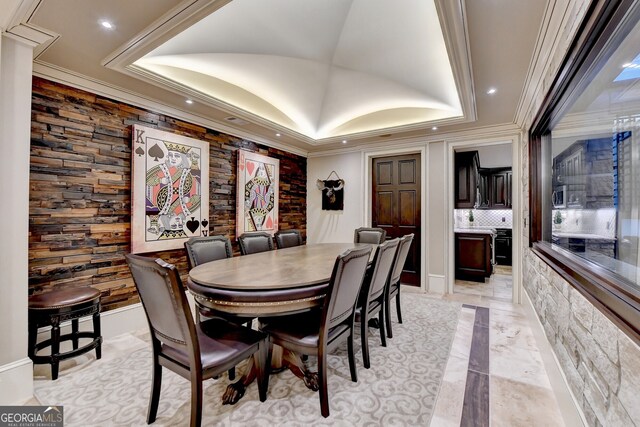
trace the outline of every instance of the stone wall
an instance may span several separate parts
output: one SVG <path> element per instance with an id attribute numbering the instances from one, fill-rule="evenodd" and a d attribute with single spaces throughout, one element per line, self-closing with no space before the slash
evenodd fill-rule
<path id="1" fill-rule="evenodd" d="M 130 247 L 131 126 L 136 123 L 210 142 L 210 233 L 225 235 L 231 239 L 237 252 L 235 240 L 236 206 L 236 169 L 238 148 L 280 158 L 280 186 L 279 223 L 281 229 L 299 229 L 306 235 L 306 158 L 264 146 L 147 110 L 39 78 L 33 78 L 29 233 L 29 292 L 41 292 L 55 288 L 93 286 L 102 292 L 103 307 L 107 310 L 137 302 L 138 298 L 124 258 Z M 176 265 L 183 277 L 188 273 L 184 249 L 151 254 Z"/>
<path id="2" fill-rule="evenodd" d="M 521 152 L 524 169 L 519 189 L 522 193 L 524 226 L 523 231 L 523 258 L 522 279 L 525 291 L 531 299 L 578 406 L 590 426 L 627 426 L 640 425 L 640 348 L 612 323 L 595 307 L 529 249 L 529 153 L 528 132 L 550 87 L 589 4 L 588 0 L 552 1 L 556 7 L 566 9 L 559 15 L 565 18 L 548 32 L 557 40 L 543 52 L 549 58 L 547 63 L 536 61 L 544 69 L 532 100 L 528 108 L 523 128 Z"/>

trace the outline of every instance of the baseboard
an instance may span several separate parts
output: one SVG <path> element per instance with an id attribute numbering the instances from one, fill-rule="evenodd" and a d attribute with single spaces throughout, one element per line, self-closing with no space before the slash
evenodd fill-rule
<path id="1" fill-rule="evenodd" d="M 563 371 L 559 361 L 544 331 L 544 329 L 536 313 L 532 302 L 526 290 L 523 287 L 523 306 L 533 333 L 537 343 L 553 391 L 556 397 L 565 425 L 569 426 L 588 425 L 582 409 L 570 388 L 566 377 Z"/>
<path id="2" fill-rule="evenodd" d="M 428 274 L 428 281 L 427 292 L 432 293 L 443 295 L 446 293 L 446 283 L 444 275 L 440 275 Z"/>
<path id="3" fill-rule="evenodd" d="M 0 406 L 11 405 L 15 405 L 28 400 L 33 396 L 33 367 L 32 362 L 29 358 L 25 358 L 0 367 Z"/>
<path id="4" fill-rule="evenodd" d="M 141 303 L 137 303 L 128 306 L 101 313 L 101 332 L 103 339 L 108 339 L 126 333 L 148 328 L 148 323 Z M 79 330 L 92 330 L 93 326 L 91 316 L 87 316 L 79 320 Z M 40 328 L 38 332 L 38 342 L 42 341 L 50 337 L 50 332 L 51 326 Z M 61 323 L 61 334 L 71 333 L 71 321 Z M 67 351 L 66 346 L 72 343 L 64 341 L 61 345 L 61 351 Z"/>

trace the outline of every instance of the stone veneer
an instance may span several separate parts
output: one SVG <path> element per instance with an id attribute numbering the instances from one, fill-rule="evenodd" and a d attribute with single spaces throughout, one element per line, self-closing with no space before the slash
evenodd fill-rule
<path id="1" fill-rule="evenodd" d="M 562 21 L 548 32 L 556 38 L 546 50 L 547 62 L 540 60 L 536 62 L 542 68 L 540 86 L 536 86 L 532 101 L 527 110 L 521 144 L 523 172 L 520 187 L 523 204 L 522 214 L 526 221 L 523 225 L 523 259 L 522 274 L 525 291 L 529 296 L 575 399 L 588 424 L 592 426 L 629 426 L 640 425 L 640 348 L 574 288 L 531 251 L 529 244 L 529 159 L 528 132 L 556 75 L 590 2 L 586 0 L 550 0 L 554 7 L 566 8 Z"/>

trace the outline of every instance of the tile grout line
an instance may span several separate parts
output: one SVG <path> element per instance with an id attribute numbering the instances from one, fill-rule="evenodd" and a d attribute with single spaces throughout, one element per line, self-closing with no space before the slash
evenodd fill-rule
<path id="1" fill-rule="evenodd" d="M 475 307 L 476 311 L 469 360 L 463 406 L 462 417 L 460 425 L 465 426 L 481 427 L 490 425 L 490 391 L 489 386 L 490 382 L 489 373 L 489 309 L 484 307 Z"/>

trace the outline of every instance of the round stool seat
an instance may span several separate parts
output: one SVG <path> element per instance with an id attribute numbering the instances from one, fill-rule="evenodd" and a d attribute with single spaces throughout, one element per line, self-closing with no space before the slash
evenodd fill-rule
<path id="1" fill-rule="evenodd" d="M 63 289 L 30 296 L 28 305 L 29 311 L 29 356 L 35 364 L 43 363 L 51 364 L 52 380 L 58 378 L 59 362 L 95 349 L 97 359 L 101 359 L 100 307 L 101 292 L 91 287 L 82 287 L 84 288 Z M 93 316 L 93 331 L 79 331 L 79 318 Z M 37 343 L 38 327 L 51 325 L 51 338 Z M 62 353 L 59 344 L 64 341 L 72 341 L 73 349 Z M 71 320 L 71 333 L 61 334 L 61 323 Z M 51 347 L 50 355 L 38 355 L 39 351 L 47 347 Z M 80 347 L 79 340 L 89 338 L 90 342 Z"/>
<path id="2" fill-rule="evenodd" d="M 40 294 L 33 295 L 29 297 L 29 309 L 35 309 L 40 310 L 45 309 L 59 309 L 77 306 L 77 305 L 93 301 L 100 298 L 100 291 L 90 287 L 83 287 L 85 288 L 80 288 L 56 290 Z"/>

